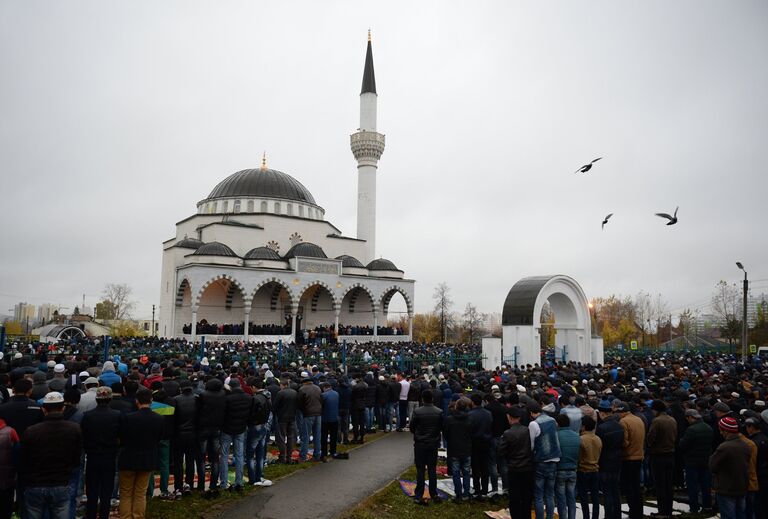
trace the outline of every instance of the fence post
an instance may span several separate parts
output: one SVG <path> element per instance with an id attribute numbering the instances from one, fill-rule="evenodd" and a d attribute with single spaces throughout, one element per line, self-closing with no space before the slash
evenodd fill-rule
<path id="1" fill-rule="evenodd" d="M 278 365 L 281 370 L 282 370 L 283 364 L 283 343 L 282 339 L 278 339 Z"/>
<path id="2" fill-rule="evenodd" d="M 454 368 L 454 349 L 452 348 L 451 347 L 449 351 L 450 357 L 450 370 L 453 370 Z"/>
<path id="3" fill-rule="evenodd" d="M 200 345 L 200 351 L 199 360 L 202 360 L 203 357 L 205 357 L 205 336 L 201 336 Z"/>
<path id="4" fill-rule="evenodd" d="M 347 359 L 347 342 L 345 338 L 342 342 L 342 362 L 344 369 L 344 374 L 346 375 L 348 374 Z"/>
<path id="5" fill-rule="evenodd" d="M 103 358 L 103 362 L 106 362 L 108 358 L 111 337 L 107 335 L 108 336 L 104 336 L 104 341 Z"/>

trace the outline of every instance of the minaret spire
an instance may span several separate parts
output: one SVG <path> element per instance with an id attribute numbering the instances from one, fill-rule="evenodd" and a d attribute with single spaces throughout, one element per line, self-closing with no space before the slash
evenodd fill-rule
<path id="1" fill-rule="evenodd" d="M 263 171 L 267 169 L 266 154 L 265 150 L 263 153 L 261 166 L 260 169 L 261 170 Z"/>
<path id="2" fill-rule="evenodd" d="M 366 56 L 362 83 L 361 94 L 368 93 L 376 94 L 376 88 L 372 51 L 371 34 L 369 28 L 368 35 L 368 39 Z"/>

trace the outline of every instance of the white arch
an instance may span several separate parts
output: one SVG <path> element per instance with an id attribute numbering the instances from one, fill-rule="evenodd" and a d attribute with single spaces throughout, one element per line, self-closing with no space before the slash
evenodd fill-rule
<path id="1" fill-rule="evenodd" d="M 286 291 L 288 295 L 289 301 L 291 305 L 298 302 L 289 284 L 286 282 L 276 277 L 272 277 L 260 281 L 253 289 L 250 294 L 250 300 L 253 300 L 256 294 L 260 289 L 266 285 L 271 283 L 275 283 L 283 287 Z"/>
<path id="2" fill-rule="evenodd" d="M 341 294 L 340 299 L 340 304 L 342 304 L 347 295 L 358 288 L 362 290 L 367 293 L 370 298 L 372 307 L 374 308 L 374 310 L 378 308 L 378 301 L 371 290 L 367 286 L 363 284 L 358 282 L 348 286 L 346 290 Z"/>
<path id="3" fill-rule="evenodd" d="M 307 291 L 314 286 L 318 285 L 324 287 L 328 292 L 331 298 L 334 308 L 342 303 L 338 298 L 338 296 L 334 290 L 325 282 L 320 280 L 314 280 L 304 285 L 304 287 L 300 290 L 296 299 L 296 304 L 300 303 L 301 299 Z"/>
<path id="4" fill-rule="evenodd" d="M 406 303 L 408 313 L 411 315 L 413 314 L 413 304 L 409 295 L 406 290 L 402 287 L 398 285 L 391 285 L 383 290 L 380 299 L 379 297 L 380 308 L 385 309 L 388 307 L 389 301 L 394 294 L 394 292 L 399 292 L 403 297 Z"/>
<path id="5" fill-rule="evenodd" d="M 211 278 L 202 285 L 195 296 L 194 300 L 193 307 L 198 307 L 200 303 L 200 300 L 205 291 L 212 283 L 223 279 L 228 281 L 238 287 L 244 300 L 249 300 L 248 293 L 245 289 L 242 283 L 241 283 L 235 278 L 229 275 L 221 274 Z"/>

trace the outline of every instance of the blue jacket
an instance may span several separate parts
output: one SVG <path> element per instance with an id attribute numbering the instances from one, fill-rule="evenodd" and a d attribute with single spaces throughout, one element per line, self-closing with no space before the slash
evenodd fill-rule
<path id="1" fill-rule="evenodd" d="M 534 420 L 540 429 L 541 433 L 535 438 L 533 453 L 534 462 L 543 462 L 550 459 L 559 458 L 561 455 L 561 451 L 558 438 L 556 421 L 551 417 L 545 414 L 541 414 Z"/>
<path id="2" fill-rule="evenodd" d="M 111 387 L 112 384 L 118 382 L 122 382 L 121 378 L 118 374 L 113 371 L 105 371 L 99 376 L 99 380 L 107 387 Z"/>
<path id="3" fill-rule="evenodd" d="M 336 423 L 339 421 L 339 395 L 335 390 L 331 389 L 322 393 L 322 415 L 321 422 Z"/>
<path id="4" fill-rule="evenodd" d="M 580 435 L 567 427 L 558 429 L 557 434 L 561 452 L 560 460 L 557 467 L 558 470 L 576 470 L 578 465 L 580 450 Z"/>

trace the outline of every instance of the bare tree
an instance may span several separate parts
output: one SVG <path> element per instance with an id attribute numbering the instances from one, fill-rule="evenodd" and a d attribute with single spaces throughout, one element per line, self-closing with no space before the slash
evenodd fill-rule
<path id="1" fill-rule="evenodd" d="M 135 302 L 131 301 L 130 297 L 132 293 L 132 288 L 125 284 L 108 283 L 105 287 L 103 293 L 104 301 L 110 303 L 114 311 L 114 319 L 120 320 L 129 318 L 131 313 L 135 306 Z"/>
<path id="2" fill-rule="evenodd" d="M 452 323 L 452 318 L 450 310 L 453 305 L 453 302 L 450 296 L 450 289 L 445 281 L 436 286 L 433 294 L 433 298 L 435 301 L 434 311 L 438 318 L 440 326 L 442 341 L 446 342 L 448 332 L 448 328 Z"/>
<path id="3" fill-rule="evenodd" d="M 713 313 L 720 322 L 720 331 L 732 344 L 736 338 L 740 336 L 740 321 L 738 318 L 738 313 L 740 309 L 739 294 L 739 290 L 735 284 L 730 285 L 721 279 L 717 284 L 712 296 L 712 305 Z"/>
<path id="4" fill-rule="evenodd" d="M 645 347 L 645 339 L 646 333 L 650 333 L 651 329 L 651 320 L 653 317 L 653 305 L 649 294 L 641 290 L 635 297 L 634 305 L 635 323 L 642 333 L 643 340 L 643 344 Z"/>
<path id="5" fill-rule="evenodd" d="M 671 339 L 671 316 L 669 312 L 669 305 L 662 297 L 661 293 L 657 293 L 656 297 L 653 298 L 651 305 L 651 315 L 650 319 L 656 322 L 657 343 L 658 341 L 659 330 L 662 322 L 669 320 L 670 334 L 670 341 Z"/>
<path id="6" fill-rule="evenodd" d="M 476 344 L 480 336 L 483 332 L 483 324 L 484 316 L 478 312 L 476 307 L 470 303 L 467 303 L 463 316 L 463 324 L 464 330 L 467 335 L 469 344 Z"/>

